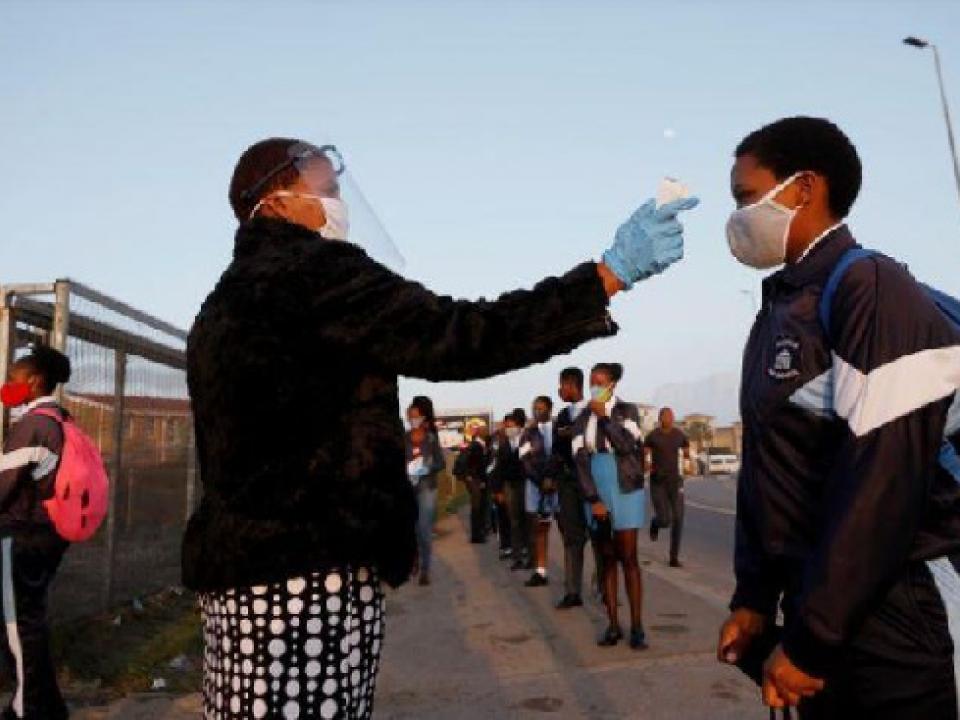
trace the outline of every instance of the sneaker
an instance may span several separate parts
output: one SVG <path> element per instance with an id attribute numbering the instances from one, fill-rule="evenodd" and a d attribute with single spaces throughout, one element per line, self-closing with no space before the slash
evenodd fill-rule
<path id="1" fill-rule="evenodd" d="M 527 569 L 526 564 L 524 561 L 517 559 L 511 564 L 510 569 L 512 571 L 517 571 Z"/>
<path id="2" fill-rule="evenodd" d="M 583 606 L 583 601 L 580 595 L 574 594 L 567 594 L 561 599 L 559 603 L 555 606 L 557 610 L 564 610 Z"/>
<path id="3" fill-rule="evenodd" d="M 683 564 L 676 558 L 672 558 L 669 562 L 669 567 L 674 568 L 682 568 Z"/>
<path id="4" fill-rule="evenodd" d="M 649 647 L 646 641 L 645 633 L 642 628 L 635 628 L 630 631 L 629 645 L 633 650 L 645 650 Z"/>
<path id="5" fill-rule="evenodd" d="M 508 549 L 502 549 L 499 553 L 499 560 L 507 560 L 512 558 L 512 550 Z"/>
<path id="6" fill-rule="evenodd" d="M 525 584 L 526 587 L 540 587 L 547 586 L 549 583 L 547 576 L 535 571 Z"/>

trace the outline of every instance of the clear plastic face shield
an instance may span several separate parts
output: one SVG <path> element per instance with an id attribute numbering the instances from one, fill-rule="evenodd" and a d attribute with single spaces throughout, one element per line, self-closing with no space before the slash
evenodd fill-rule
<path id="1" fill-rule="evenodd" d="M 271 197 L 299 197 L 308 201 L 314 200 L 322 204 L 327 224 L 318 232 L 331 239 L 345 240 L 362 248 L 372 257 L 398 273 L 405 265 L 405 260 L 354 180 L 337 148 L 333 145 L 316 146 L 308 143 L 297 143 L 288 150 L 288 159 L 273 168 L 243 194 L 247 198 L 257 197 L 269 181 L 288 168 L 294 167 L 299 174 L 302 185 L 307 186 L 304 190 L 291 189 L 279 190 L 264 197 L 251 214 L 255 215 L 260 205 Z"/>

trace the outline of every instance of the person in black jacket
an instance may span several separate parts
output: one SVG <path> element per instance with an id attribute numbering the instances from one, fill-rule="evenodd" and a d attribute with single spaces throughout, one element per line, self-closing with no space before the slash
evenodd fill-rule
<path id="1" fill-rule="evenodd" d="M 554 477 L 556 466 L 551 460 L 554 438 L 554 424 L 552 418 L 552 402 L 549 397 L 541 396 L 536 398 L 532 406 L 533 422 L 524 429 L 520 439 L 519 454 L 524 469 L 525 481 L 524 499 L 528 531 L 530 535 L 529 545 L 534 572 L 526 583 L 526 587 L 542 587 L 548 584 L 547 564 L 549 532 L 552 520 L 558 509 L 557 486 Z"/>
<path id="2" fill-rule="evenodd" d="M 584 511 L 584 501 L 578 478 L 572 451 L 572 443 L 580 417 L 589 412 L 588 401 L 583 397 L 584 375 L 581 369 L 573 367 L 562 370 L 559 380 L 559 397 L 568 404 L 556 417 L 551 462 L 553 466 L 552 476 L 556 478 L 559 506 L 557 521 L 563 540 L 564 550 L 564 581 L 565 593 L 556 608 L 562 610 L 582 606 L 583 562 L 587 533 Z"/>
<path id="3" fill-rule="evenodd" d="M 415 489 L 418 507 L 417 540 L 417 562 L 419 573 L 419 584 L 424 587 L 431 584 L 432 544 L 435 516 L 439 473 L 445 468 L 446 463 L 437 433 L 435 415 L 432 401 L 427 396 L 415 396 L 407 410 L 407 416 L 410 429 L 406 436 L 406 457 L 410 482 Z"/>
<path id="4" fill-rule="evenodd" d="M 532 557 L 528 519 L 525 502 L 526 480 L 524 467 L 519 455 L 520 439 L 527 421 L 525 411 L 521 408 L 516 408 L 505 417 L 502 430 L 502 440 L 499 446 L 497 461 L 498 471 L 506 505 L 512 545 L 511 554 L 512 559 L 511 570 L 531 569 Z"/>
<path id="5" fill-rule="evenodd" d="M 618 617 L 618 591 L 617 564 L 622 567 L 630 608 L 631 625 L 629 643 L 632 649 L 645 650 L 647 644 L 642 622 L 643 584 L 637 554 L 638 531 L 644 524 L 646 504 L 639 411 L 635 405 L 624 402 L 616 397 L 615 390 L 623 374 L 622 365 L 615 363 L 600 363 L 591 370 L 591 397 L 589 412 L 581 416 L 572 444 L 587 515 L 600 556 L 604 603 L 606 607 L 609 623 L 598 644 L 602 646 L 615 646 L 623 637 Z"/>
<path id="6" fill-rule="evenodd" d="M 15 673 L 15 688 L 9 704 L 1 716 L 5 719 L 56 720 L 68 717 L 68 711 L 58 686 L 56 672 L 50 650 L 50 635 L 46 613 L 48 588 L 69 545 L 56 531 L 42 503 L 53 496 L 56 473 L 64 446 L 63 430 L 55 419 L 39 414 L 36 410 L 52 411 L 65 419 L 67 415 L 54 396 L 57 386 L 68 381 L 71 373 L 70 360 L 61 353 L 45 346 L 37 346 L 26 356 L 14 363 L 0 392 L 0 399 L 6 407 L 19 409 L 22 413 L 12 427 L 0 457 L 0 576 L 2 580 L 2 602 L 6 642 L 0 651 L 7 667 Z"/>
<path id="7" fill-rule="evenodd" d="M 501 464 L 502 454 L 509 442 L 504 432 L 504 428 L 508 421 L 506 416 L 492 437 L 491 462 L 488 473 L 489 486 L 493 506 L 499 545 L 499 556 L 502 561 L 512 559 L 513 553 L 513 543 L 511 523 L 507 499 L 505 471 L 510 465 L 508 460 L 505 467 Z"/>
<path id="8" fill-rule="evenodd" d="M 467 443 L 458 459 L 459 479 L 466 485 L 470 496 L 470 539 L 473 544 L 482 544 L 486 542 L 490 516 L 490 498 L 487 469 L 490 462 L 487 433 L 485 423 L 472 422 L 466 427 Z"/>
<path id="9" fill-rule="evenodd" d="M 742 386 L 743 460 L 738 482 L 735 556 L 736 588 L 717 648 L 720 660 L 737 663 L 763 681 L 763 700 L 775 707 L 799 705 L 801 718 L 866 718 L 943 720 L 958 718 L 957 672 L 960 667 L 960 483 L 939 458 L 955 455 L 960 425 L 960 334 L 903 265 L 878 254 L 854 263 L 839 280 L 828 317 L 819 317 L 821 294 L 836 265 L 857 244 L 844 221 L 860 189 L 861 165 L 856 149 L 840 129 L 825 119 L 800 117 L 780 120 L 751 134 L 738 146 L 731 181 L 738 208 L 728 223 L 728 240 L 737 258 L 755 268 L 787 265 L 764 280 L 763 303 L 744 351 Z M 785 627 L 774 627 L 781 610 Z"/>
<path id="10" fill-rule="evenodd" d="M 396 587 L 409 577 L 415 553 L 416 501 L 407 476 L 397 388 L 398 375 L 444 381 L 484 378 L 539 362 L 593 339 L 616 333 L 607 309 L 610 295 L 664 269 L 682 255 L 681 227 L 675 215 L 697 201 L 681 201 L 656 209 L 651 200 L 625 222 L 601 263 L 587 262 L 530 290 L 509 293 L 494 301 L 466 302 L 439 295 L 388 270 L 351 242 L 340 193 L 342 165 L 335 150 L 295 140 L 271 139 L 255 144 L 240 157 L 230 185 L 230 203 L 239 222 L 232 261 L 201 308 L 187 340 L 187 362 L 203 491 L 201 503 L 189 522 L 183 544 L 183 583 L 199 592 L 205 631 L 204 702 L 207 718 L 278 716 L 367 718 L 371 714 L 383 633 L 382 580 Z"/>

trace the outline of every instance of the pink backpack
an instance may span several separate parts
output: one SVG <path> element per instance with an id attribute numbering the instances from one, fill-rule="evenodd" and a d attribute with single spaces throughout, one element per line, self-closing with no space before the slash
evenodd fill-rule
<path id="1" fill-rule="evenodd" d="M 107 513 L 108 506 L 109 480 L 100 454 L 95 444 L 76 424 L 72 419 L 62 417 L 55 411 L 48 409 L 35 409 L 32 413 L 55 419 L 60 425 L 64 434 L 64 445 L 56 475 L 53 497 L 42 502 L 58 534 L 69 542 L 80 542 L 88 540 L 95 534 Z"/>

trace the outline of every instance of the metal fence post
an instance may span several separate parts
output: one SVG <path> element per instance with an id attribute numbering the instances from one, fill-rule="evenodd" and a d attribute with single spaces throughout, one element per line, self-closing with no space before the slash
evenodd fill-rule
<path id="1" fill-rule="evenodd" d="M 0 382 L 5 381 L 8 369 L 13 359 L 15 332 L 15 321 L 13 309 L 10 305 L 7 289 L 0 287 Z M 0 448 L 3 447 L 9 416 L 8 410 L 4 407 L 0 411 Z"/>
<path id="2" fill-rule="evenodd" d="M 54 286 L 55 301 L 53 315 L 52 332 L 49 341 L 51 347 L 66 354 L 69 329 L 70 299 L 70 282 L 65 280 L 57 280 Z M 57 401 L 63 403 L 64 389 L 61 385 L 56 392 Z"/>
<path id="3" fill-rule="evenodd" d="M 115 357 L 113 440 L 113 450 L 111 466 L 111 481 L 109 491 L 109 504 L 105 527 L 106 537 L 106 545 L 104 575 L 104 582 L 102 590 L 101 605 L 104 610 L 109 609 L 114 583 L 114 569 L 116 557 L 116 518 L 118 489 L 122 473 L 122 455 L 124 435 L 124 404 L 127 358 L 125 351 L 115 350 Z"/>

